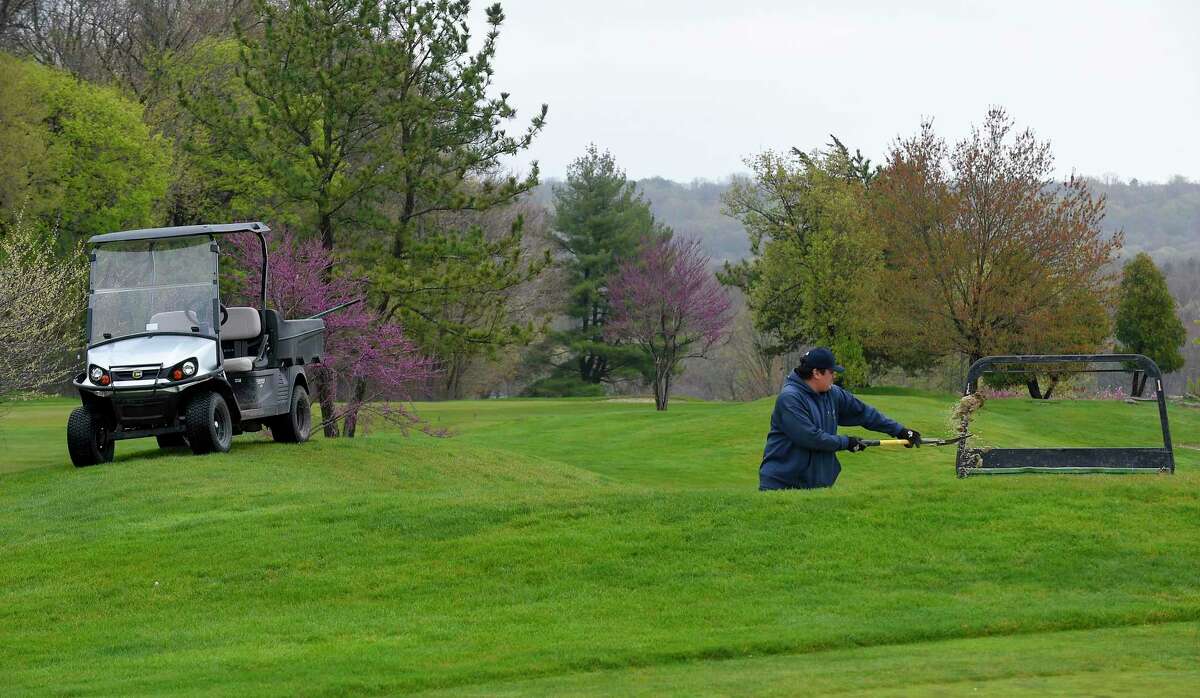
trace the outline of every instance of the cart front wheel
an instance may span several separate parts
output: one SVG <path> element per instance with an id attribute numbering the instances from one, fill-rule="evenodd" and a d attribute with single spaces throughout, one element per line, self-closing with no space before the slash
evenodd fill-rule
<path id="1" fill-rule="evenodd" d="M 77 467 L 84 467 L 112 461 L 115 451 L 115 446 L 108 421 L 98 410 L 82 405 L 71 412 L 67 427 L 67 444 L 72 463 Z"/>
<path id="2" fill-rule="evenodd" d="M 227 403 L 221 395 L 215 392 L 203 392 L 194 396 L 188 404 L 185 415 L 186 439 L 194 454 L 203 454 L 213 452 L 226 452 L 230 449 L 232 438 L 232 419 Z"/>

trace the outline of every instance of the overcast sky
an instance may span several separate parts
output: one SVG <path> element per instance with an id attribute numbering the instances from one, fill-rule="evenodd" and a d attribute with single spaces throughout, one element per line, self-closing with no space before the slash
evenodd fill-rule
<path id="1" fill-rule="evenodd" d="M 923 116 L 933 118 L 938 132 L 952 142 L 964 137 L 991 105 L 1004 105 L 1018 122 L 1052 143 L 1059 172 L 1162 181 L 1175 174 L 1200 178 L 1200 2 L 1014 2 L 768 2 L 764 0 L 502 0 L 506 18 L 498 48 L 496 88 L 509 92 L 524 121 L 544 102 L 550 105 L 547 127 L 518 167 L 539 159 L 544 177 L 560 177 L 590 141 L 610 150 L 632 178 L 660 175 L 674 180 L 715 179 L 746 170 L 742 158 L 765 149 L 812 148 L 827 142 L 830 132 L 878 161 L 896 136 L 913 134 Z M 475 32 L 482 32 L 483 2 L 475 1 Z"/>

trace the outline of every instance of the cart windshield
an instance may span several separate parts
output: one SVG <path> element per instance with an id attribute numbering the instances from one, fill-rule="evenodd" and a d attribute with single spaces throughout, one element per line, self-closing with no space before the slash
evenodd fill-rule
<path id="1" fill-rule="evenodd" d="M 157 333 L 181 333 L 217 337 L 213 321 L 217 289 L 217 254 L 212 249 L 210 236 L 129 241 L 101 244 L 95 248 L 91 276 L 89 344 L 134 334 Z"/>

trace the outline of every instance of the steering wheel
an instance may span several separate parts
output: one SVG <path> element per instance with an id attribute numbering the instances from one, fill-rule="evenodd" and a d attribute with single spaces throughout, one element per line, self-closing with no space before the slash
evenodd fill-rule
<path id="1" fill-rule="evenodd" d="M 229 315 L 227 308 L 224 304 L 220 304 L 219 308 L 221 317 L 220 320 L 220 325 L 224 326 L 227 322 Z"/>

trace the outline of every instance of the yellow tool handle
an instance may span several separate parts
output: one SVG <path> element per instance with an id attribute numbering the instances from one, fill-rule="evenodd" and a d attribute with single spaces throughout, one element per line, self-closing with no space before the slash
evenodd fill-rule
<path id="1" fill-rule="evenodd" d="M 881 446 L 908 446 L 910 442 L 905 439 L 889 439 L 887 440 L 881 440 L 877 443 Z"/>

